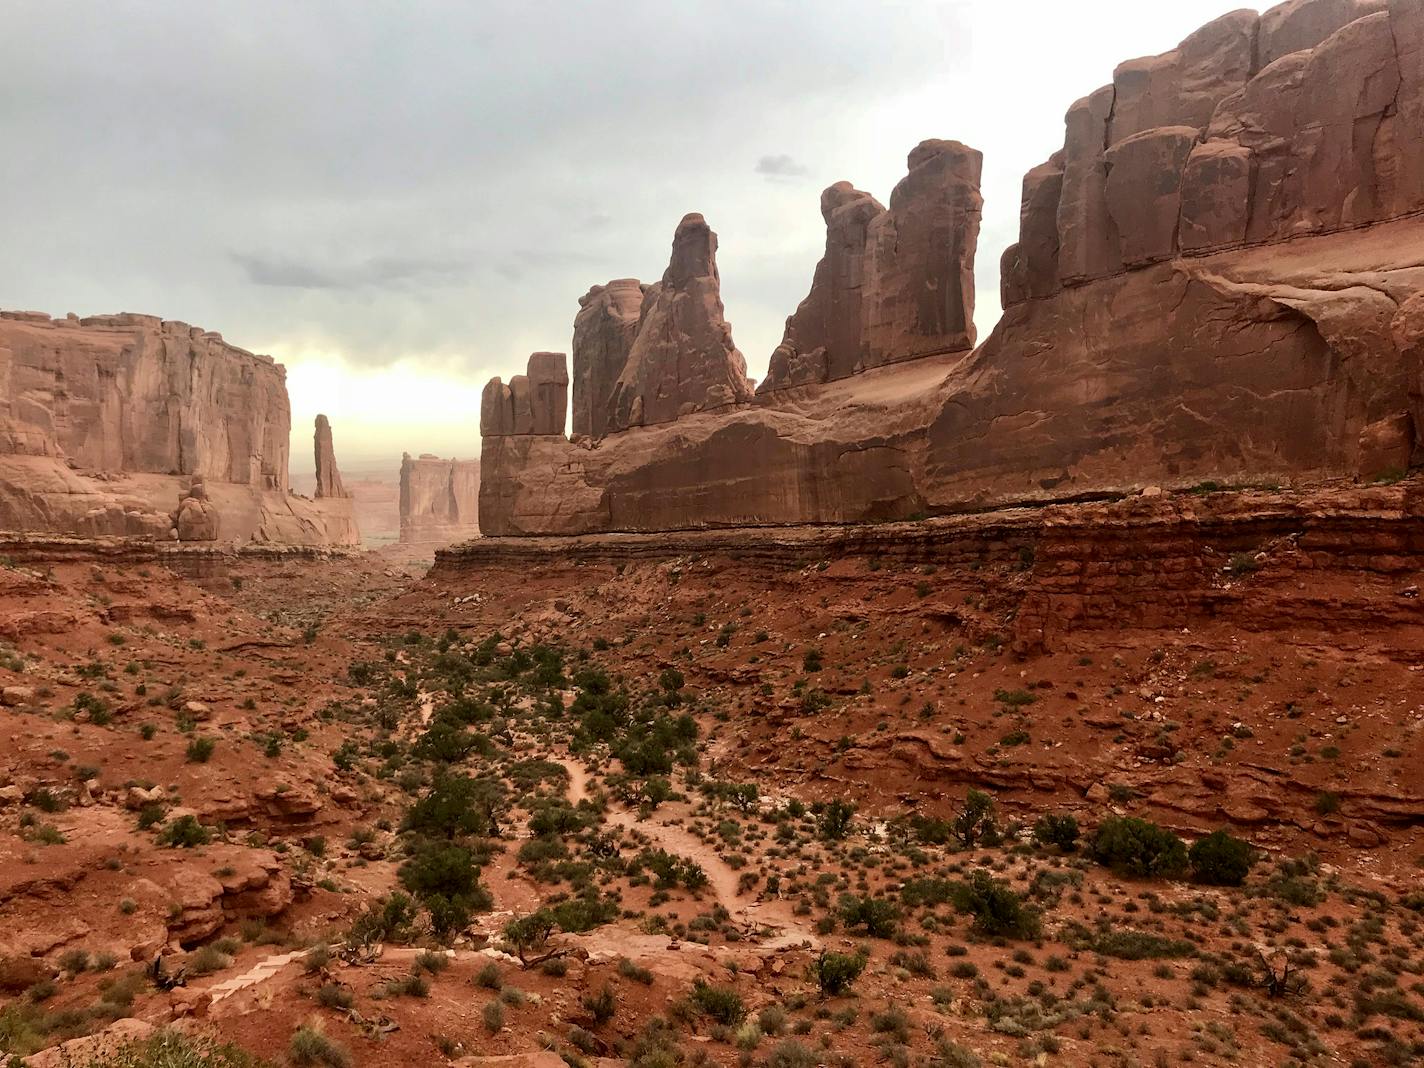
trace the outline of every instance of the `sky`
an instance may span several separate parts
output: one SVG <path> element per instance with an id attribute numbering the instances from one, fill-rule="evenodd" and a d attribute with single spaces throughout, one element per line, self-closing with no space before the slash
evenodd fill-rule
<path id="1" fill-rule="evenodd" d="M 678 219 L 699 210 L 720 235 L 719 264 L 728 320 L 753 377 L 760 378 L 825 245 L 819 191 L 844 179 L 886 201 L 912 147 L 925 138 L 954 138 L 984 151 L 984 211 L 977 268 L 977 324 L 983 338 L 999 316 L 997 260 L 1016 235 L 1021 176 L 1061 145 L 1067 106 L 1109 80 L 1117 62 L 1162 51 L 1232 6 L 1224 0 L 1016 0 L 465 0 L 255 0 L 223 5 L 177 0 L 7 0 L 0 66 L 0 307 L 85 315 L 132 310 L 190 322 L 285 363 L 293 409 L 293 474 L 310 471 L 312 418 L 328 414 L 343 469 L 398 469 L 401 451 L 476 457 L 480 390 L 490 376 L 519 374 L 530 351 L 568 351 L 578 296 L 613 277 L 660 278 Z"/>

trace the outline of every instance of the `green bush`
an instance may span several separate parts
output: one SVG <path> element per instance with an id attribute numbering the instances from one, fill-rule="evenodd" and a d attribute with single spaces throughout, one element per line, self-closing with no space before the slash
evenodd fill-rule
<path id="1" fill-rule="evenodd" d="M 211 832 L 200 823 L 194 815 L 184 815 L 166 824 L 160 831 L 157 837 L 158 844 L 178 848 L 190 848 L 208 843 L 211 839 Z"/>
<path id="2" fill-rule="evenodd" d="M 855 812 L 855 805 L 838 799 L 823 806 L 818 814 L 818 829 L 822 838 L 829 840 L 845 839 L 850 830 Z"/>
<path id="3" fill-rule="evenodd" d="M 822 995 L 833 997 L 844 993 L 862 973 L 867 963 L 866 957 L 861 954 L 845 954 L 823 950 L 819 956 L 811 965 L 811 974 L 818 986 Z"/>
<path id="4" fill-rule="evenodd" d="M 1217 830 L 1195 842 L 1187 853 L 1193 876 L 1198 882 L 1222 886 L 1239 886 L 1243 884 L 1255 859 L 1252 847 L 1245 841 L 1235 837 L 1224 830 Z"/>
<path id="5" fill-rule="evenodd" d="M 700 1011 L 718 1023 L 730 1027 L 738 1024 L 746 1017 L 746 1010 L 740 995 L 732 988 L 709 985 L 698 979 L 691 994 L 691 1002 Z"/>
<path id="6" fill-rule="evenodd" d="M 973 928 L 979 933 L 991 937 L 1028 938 L 1038 937 L 1041 921 L 1036 911 L 1024 905 L 1021 898 L 1006 883 L 993 879 L 986 871 L 980 870 L 972 873 L 968 879 L 955 887 L 953 894 L 954 905 L 959 911 L 974 916 Z"/>
<path id="7" fill-rule="evenodd" d="M 207 763 L 214 751 L 216 744 L 214 739 L 200 736 L 193 739 L 186 748 L 186 757 L 189 762 L 196 763 Z"/>
<path id="8" fill-rule="evenodd" d="M 954 834 L 964 846 L 971 848 L 978 844 L 993 844 L 999 839 L 994 817 L 995 802 L 991 794 L 971 787 L 967 792 L 964 807 L 953 817 L 952 825 Z"/>
<path id="9" fill-rule="evenodd" d="M 398 871 L 399 881 L 430 911 L 432 928 L 437 937 L 444 938 L 456 933 L 468 925 L 472 912 L 488 910 L 493 904 L 491 895 L 479 881 L 480 872 L 469 849 L 447 843 L 431 842 L 420 847 Z"/>
<path id="10" fill-rule="evenodd" d="M 288 1053 L 292 1063 L 299 1066 L 325 1066 L 329 1068 L 347 1068 L 352 1062 L 351 1056 L 345 1047 L 312 1027 L 302 1026 L 294 1033 L 290 1041 Z"/>
<path id="11" fill-rule="evenodd" d="M 1036 823 L 1033 829 L 1034 838 L 1042 847 L 1055 846 L 1064 852 L 1071 852 L 1076 849 L 1079 832 L 1077 820 L 1071 815 L 1045 814 Z"/>
<path id="12" fill-rule="evenodd" d="M 1167 877 L 1179 875 L 1187 868 L 1187 853 L 1185 845 L 1176 835 L 1152 822 L 1135 817 L 1112 817 L 1100 823 L 1090 849 L 1093 860 L 1124 874 L 1146 877 L 1160 876 Z"/>
<path id="13" fill-rule="evenodd" d="M 403 825 L 404 830 L 415 831 L 428 836 L 450 838 L 466 835 L 484 836 L 490 833 L 504 792 L 501 784 L 489 778 L 474 779 L 457 773 L 440 772 L 436 777 L 429 791 L 415 802 L 407 812 Z"/>
<path id="14" fill-rule="evenodd" d="M 841 920 L 848 930 L 864 928 L 868 936 L 887 939 L 895 936 L 900 916 L 899 910 L 893 902 L 886 898 L 862 897 L 846 893 L 840 901 Z"/>

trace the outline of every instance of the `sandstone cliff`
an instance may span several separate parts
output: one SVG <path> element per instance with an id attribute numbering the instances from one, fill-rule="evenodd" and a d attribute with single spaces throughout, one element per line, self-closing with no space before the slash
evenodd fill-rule
<path id="1" fill-rule="evenodd" d="M 891 300 L 892 316 L 872 312 L 873 231 L 888 215 L 912 266 L 945 253 L 946 231 L 932 211 L 897 216 L 845 184 L 826 191 L 828 245 L 810 295 L 791 319 L 766 389 L 751 402 L 610 435 L 598 443 L 529 436 L 485 440 L 482 519 L 486 533 L 569 533 L 805 522 L 852 522 L 1125 492 L 1153 484 L 1293 482 L 1392 477 L 1423 461 L 1424 267 L 1424 3 L 1419 0 L 1293 0 L 1262 15 L 1236 11 L 1200 29 L 1170 53 L 1120 64 L 1111 83 L 1068 109 L 1063 147 L 1024 179 L 1020 240 L 1003 255 L 1003 318 L 973 353 L 918 347 L 904 301 Z M 978 169 L 958 173 L 966 250 L 972 255 L 969 187 Z M 936 270 L 972 293 L 967 260 L 951 255 Z M 871 359 L 875 322 L 890 323 L 884 358 Z M 955 337 L 943 294 L 934 295 L 944 336 Z"/>
<path id="2" fill-rule="evenodd" d="M 823 192 L 820 207 L 827 226 L 826 252 L 816 269 L 810 293 L 788 320 L 784 340 L 772 355 L 768 375 L 756 390 L 760 394 L 788 386 L 829 381 L 892 362 L 972 349 L 975 339 L 973 269 L 982 204 L 979 188 L 982 166 L 981 154 L 954 141 L 925 141 L 909 154 L 909 174 L 893 190 L 889 209 L 844 181 Z"/>
<path id="3" fill-rule="evenodd" d="M 403 455 L 400 476 L 400 542 L 447 545 L 478 535 L 480 461 L 445 460 L 427 453 L 413 459 L 408 453 Z"/>
<path id="4" fill-rule="evenodd" d="M 36 312 L 0 312 L 0 527 L 22 531 L 177 536 L 176 515 L 196 479 L 206 485 L 206 507 L 219 513 L 222 539 L 303 544 L 355 544 L 359 538 L 350 509 L 340 498 L 310 501 L 290 493 L 288 481 L 290 414 L 283 368 L 267 356 L 253 354 L 224 342 L 220 335 L 174 321 L 129 314 L 55 320 Z M 194 535 L 215 529 L 207 520 L 184 525 Z"/>

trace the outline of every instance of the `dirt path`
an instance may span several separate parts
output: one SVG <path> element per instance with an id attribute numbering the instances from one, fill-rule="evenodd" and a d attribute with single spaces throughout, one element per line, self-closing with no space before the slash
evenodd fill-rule
<path id="1" fill-rule="evenodd" d="M 770 950 L 818 946 L 820 942 L 811 924 L 795 914 L 790 903 L 777 899 L 762 900 L 756 893 L 741 891 L 739 873 L 719 857 L 712 847 L 685 828 L 663 822 L 655 813 L 647 818 L 610 800 L 605 815 L 607 824 L 646 835 L 657 846 L 675 855 L 693 860 L 700 865 L 708 877 L 709 887 L 716 902 L 744 925 L 753 928 L 770 928 L 776 933 L 758 944 Z M 589 796 L 587 770 L 581 762 L 569 756 L 553 757 L 564 766 L 569 776 L 568 798 L 574 805 Z"/>

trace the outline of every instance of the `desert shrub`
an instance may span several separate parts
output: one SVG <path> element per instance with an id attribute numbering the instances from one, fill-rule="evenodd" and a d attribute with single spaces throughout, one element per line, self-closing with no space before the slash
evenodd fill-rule
<path id="1" fill-rule="evenodd" d="M 1194 943 L 1180 939 L 1175 939 L 1140 930 L 1119 927 L 1100 930 L 1086 942 L 1087 947 L 1102 955 L 1128 960 L 1135 960 L 1188 957 L 1197 953 Z"/>
<path id="2" fill-rule="evenodd" d="M 192 739 L 186 748 L 186 759 L 192 763 L 207 763 L 215 750 L 216 741 L 210 737 L 200 736 Z"/>
<path id="3" fill-rule="evenodd" d="M 237 1046 L 164 1029 L 146 1039 L 124 1043 L 116 1048 L 79 1060 L 65 1060 L 68 1068 L 266 1068 L 267 1063 L 249 1054 Z M 305 1062 L 329 1064 L 333 1062 Z"/>
<path id="4" fill-rule="evenodd" d="M 701 1012 L 715 1021 L 725 1026 L 731 1027 L 740 1023 L 746 1017 L 746 1010 L 740 995 L 733 988 L 711 985 L 699 980 L 695 985 L 690 997 L 692 1004 Z"/>
<path id="5" fill-rule="evenodd" d="M 993 879 L 987 872 L 980 870 L 972 873 L 969 878 L 956 886 L 953 896 L 954 905 L 959 911 L 973 916 L 973 927 L 979 933 L 990 937 L 1033 938 L 1039 934 L 1040 920 L 1037 912 L 1023 904 L 1021 897 L 1004 882 Z"/>
<path id="6" fill-rule="evenodd" d="M 1064 852 L 1070 852 L 1076 849 L 1079 832 L 1077 820 L 1070 814 L 1049 814 L 1042 815 L 1035 824 L 1033 831 L 1034 838 L 1042 847 L 1055 846 Z"/>
<path id="7" fill-rule="evenodd" d="M 293 1035 L 289 1043 L 288 1055 L 292 1063 L 299 1066 L 325 1066 L 329 1068 L 349 1068 L 352 1062 L 351 1056 L 345 1047 L 313 1027 L 301 1026 Z"/>
<path id="8" fill-rule="evenodd" d="M 409 896 L 398 891 L 386 897 L 370 902 L 365 911 L 353 924 L 347 936 L 348 941 L 359 945 L 380 942 L 404 942 L 412 938 L 412 929 L 417 916 L 416 906 Z"/>
<path id="9" fill-rule="evenodd" d="M 580 999 L 580 1004 L 593 1018 L 596 1026 L 603 1026 L 615 1017 L 617 1009 L 617 1000 L 611 987 L 606 985 L 597 993 L 585 992 Z"/>
<path id="10" fill-rule="evenodd" d="M 208 843 L 211 839 L 211 832 L 200 823 L 194 815 L 183 815 L 165 825 L 159 832 L 157 840 L 160 845 L 178 848 L 190 848 Z"/>
<path id="11" fill-rule="evenodd" d="M 862 973 L 867 963 L 866 957 L 861 954 L 846 954 L 823 950 L 811 966 L 811 975 L 823 996 L 833 997 L 844 993 Z"/>
<path id="12" fill-rule="evenodd" d="M 651 985 L 654 980 L 653 973 L 646 968 L 640 966 L 628 958 L 624 957 L 619 959 L 618 968 L 619 975 L 645 985 Z"/>
<path id="13" fill-rule="evenodd" d="M 1090 848 L 1092 858 L 1099 863 L 1125 874 L 1147 877 L 1156 876 L 1170 877 L 1181 874 L 1187 866 L 1186 846 L 1176 835 L 1152 822 L 1134 817 L 1112 817 L 1100 823 Z"/>
<path id="14" fill-rule="evenodd" d="M 1188 852 L 1188 858 L 1195 881 L 1212 885 L 1229 886 L 1239 886 L 1243 884 L 1254 861 L 1254 851 L 1248 843 L 1222 830 L 1217 830 L 1195 842 Z"/>
<path id="15" fill-rule="evenodd" d="M 820 810 L 818 816 L 818 830 L 822 838 L 829 840 L 836 840 L 845 838 L 849 832 L 854 818 L 855 808 L 853 804 L 838 799 L 824 805 Z"/>
<path id="16" fill-rule="evenodd" d="M 899 910 L 890 899 L 846 894 L 840 900 L 840 914 L 842 922 L 849 931 L 862 927 L 869 936 L 887 939 L 893 937 L 897 929 L 900 916 Z"/>
<path id="17" fill-rule="evenodd" d="M 503 1007 L 499 1000 L 495 999 L 486 1003 L 482 1010 L 482 1020 L 487 1031 L 491 1034 L 498 1033 L 504 1026 L 504 1012 Z"/>

